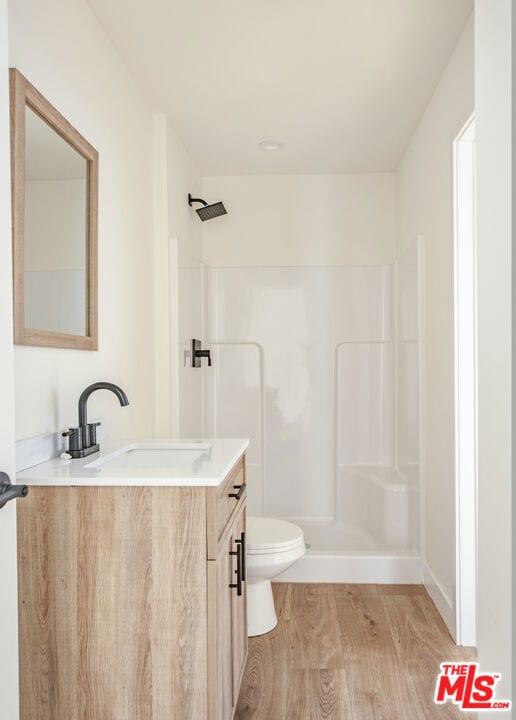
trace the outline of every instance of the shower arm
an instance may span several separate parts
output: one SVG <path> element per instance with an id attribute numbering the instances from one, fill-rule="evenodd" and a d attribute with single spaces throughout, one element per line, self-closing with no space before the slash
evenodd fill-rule
<path id="1" fill-rule="evenodd" d="M 202 199 L 198 198 L 193 198 L 189 192 L 188 197 L 188 203 L 190 207 L 191 207 L 193 203 L 201 203 L 204 207 L 208 206 L 208 203 Z"/>

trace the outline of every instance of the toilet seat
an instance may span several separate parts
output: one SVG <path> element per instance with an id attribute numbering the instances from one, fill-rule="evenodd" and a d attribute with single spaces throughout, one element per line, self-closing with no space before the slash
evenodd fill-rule
<path id="1" fill-rule="evenodd" d="M 247 553 L 250 555 L 256 555 L 286 552 L 300 545 L 304 546 L 304 538 L 302 529 L 290 522 L 273 518 L 251 517 L 247 517 L 246 541 Z"/>

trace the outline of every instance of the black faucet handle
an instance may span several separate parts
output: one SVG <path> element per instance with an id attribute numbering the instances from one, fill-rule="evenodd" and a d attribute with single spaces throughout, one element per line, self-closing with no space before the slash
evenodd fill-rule
<path id="1" fill-rule="evenodd" d="M 90 445 L 96 445 L 97 443 L 97 427 L 101 425 L 101 421 L 96 421 L 98 422 L 90 423 L 88 424 L 89 434 L 89 441 Z"/>
<path id="2" fill-rule="evenodd" d="M 62 437 L 68 437 L 69 439 L 68 447 L 69 451 L 74 451 L 82 449 L 82 428 L 77 427 L 75 428 L 71 428 L 67 431 L 62 433 Z"/>

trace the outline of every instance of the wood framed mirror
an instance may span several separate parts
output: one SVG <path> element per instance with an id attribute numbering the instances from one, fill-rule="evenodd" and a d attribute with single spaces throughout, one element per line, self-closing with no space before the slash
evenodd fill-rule
<path id="1" fill-rule="evenodd" d="M 16 344 L 88 350 L 98 350 L 98 270 L 97 247 L 98 153 L 70 123 L 15 69 L 10 68 L 11 159 L 14 311 L 14 340 Z"/>

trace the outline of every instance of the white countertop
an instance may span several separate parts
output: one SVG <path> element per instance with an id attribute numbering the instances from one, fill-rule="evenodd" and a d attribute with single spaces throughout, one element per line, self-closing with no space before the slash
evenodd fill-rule
<path id="1" fill-rule="evenodd" d="M 181 440 L 158 440 L 109 443 L 102 443 L 100 452 L 81 459 L 66 459 L 56 458 L 29 468 L 17 474 L 17 484 L 53 486 L 218 486 L 223 480 L 249 445 L 249 439 L 203 439 Z M 191 445 L 181 450 L 180 444 Z M 179 447 L 171 448 L 172 444 Z"/>

